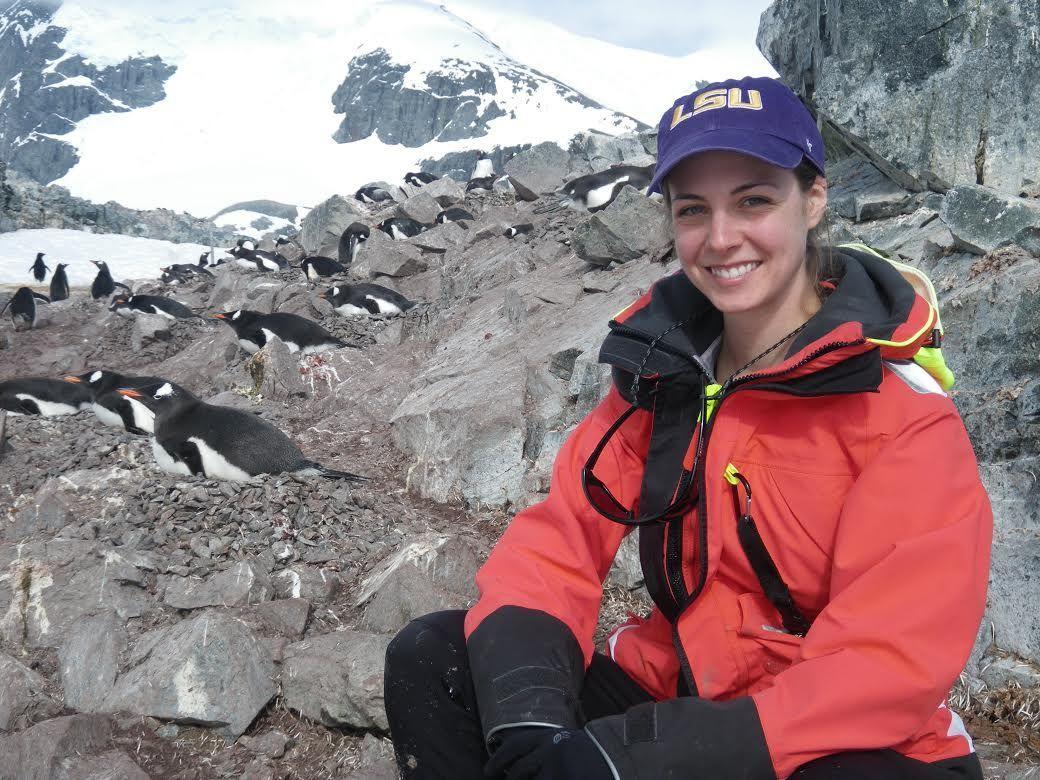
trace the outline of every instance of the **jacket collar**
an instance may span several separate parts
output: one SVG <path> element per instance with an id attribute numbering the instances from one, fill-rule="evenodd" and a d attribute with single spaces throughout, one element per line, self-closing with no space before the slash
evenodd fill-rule
<path id="1" fill-rule="evenodd" d="M 835 288 L 790 347 L 783 362 L 762 373 L 763 377 L 784 376 L 788 379 L 804 376 L 866 351 L 877 351 L 882 359 L 909 359 L 930 339 L 938 315 L 891 264 L 879 256 L 847 248 L 831 250 L 839 276 Z M 721 314 L 681 271 L 659 280 L 647 293 L 616 316 L 610 323 L 611 331 L 601 348 L 600 360 L 628 374 L 638 373 L 644 377 L 667 377 L 705 370 L 698 358 L 720 334 L 723 322 Z"/>

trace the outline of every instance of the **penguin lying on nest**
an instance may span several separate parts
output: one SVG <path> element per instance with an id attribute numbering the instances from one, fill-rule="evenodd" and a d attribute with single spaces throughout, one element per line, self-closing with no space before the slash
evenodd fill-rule
<path id="1" fill-rule="evenodd" d="M 148 406 L 155 414 L 152 444 L 153 453 L 160 468 L 172 474 L 198 475 L 213 479 L 243 481 L 260 474 L 291 472 L 299 476 L 320 476 L 325 478 L 358 481 L 368 479 L 352 473 L 326 468 L 306 458 L 298 447 L 280 430 L 257 416 L 246 411 L 205 403 L 175 383 L 164 381 L 143 387 L 118 389 L 120 394 Z"/>
<path id="2" fill-rule="evenodd" d="M 123 428 L 129 432 L 141 435 L 154 433 L 154 414 L 148 407 L 136 400 L 119 394 L 117 390 L 121 388 L 133 388 L 165 382 L 162 378 L 147 376 L 140 377 L 123 375 L 109 370 L 93 370 L 77 376 L 65 376 L 64 381 L 84 387 L 91 396 L 94 414 L 104 424 Z"/>
<path id="3" fill-rule="evenodd" d="M 21 378 L 0 382 L 0 408 L 14 415 L 31 415 L 54 416 L 78 413 L 91 407 L 91 394 L 82 387 L 55 379 L 43 378 Z"/>
<path id="4" fill-rule="evenodd" d="M 374 283 L 337 284 L 320 294 L 319 297 L 330 302 L 338 314 L 348 317 L 387 314 L 400 314 L 415 306 L 415 302 L 409 300 L 396 291 Z"/>
<path id="5" fill-rule="evenodd" d="M 136 294 L 128 296 L 120 295 L 114 298 L 108 308 L 118 315 L 127 318 L 132 318 L 140 314 L 152 314 L 162 316 L 168 319 L 183 319 L 196 318 L 200 316 L 182 303 L 171 298 L 161 296 Z"/>
<path id="6" fill-rule="evenodd" d="M 252 355 L 264 347 L 271 337 L 276 336 L 285 343 L 291 353 L 313 354 L 345 347 L 356 347 L 334 336 L 317 323 L 298 315 L 282 312 L 266 314 L 250 310 L 238 310 L 213 314 L 213 318 L 223 321 L 235 330 L 240 346 Z"/>

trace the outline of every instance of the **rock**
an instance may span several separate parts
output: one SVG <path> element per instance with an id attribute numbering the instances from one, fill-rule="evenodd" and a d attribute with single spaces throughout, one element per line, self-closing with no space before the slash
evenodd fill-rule
<path id="1" fill-rule="evenodd" d="M 644 255 L 658 253 L 671 242 L 663 205 L 649 199 L 633 187 L 626 185 L 610 205 L 602 211 L 591 216 L 575 229 L 573 243 L 574 252 L 585 261 L 600 265 L 609 265 L 612 261 L 622 263 Z"/>
<path id="2" fill-rule="evenodd" d="M 165 629 L 146 654 L 118 679 L 105 704 L 107 711 L 123 711 L 181 722 L 207 725 L 230 739 L 237 739 L 276 692 L 273 662 L 262 644 L 242 622 L 219 612 L 210 611 Z"/>
<path id="3" fill-rule="evenodd" d="M 279 599 L 303 599 L 314 605 L 324 605 L 330 602 L 339 591 L 340 579 L 336 573 L 305 564 L 298 563 L 276 572 L 271 577 L 274 590 L 274 596 Z"/>
<path id="4" fill-rule="evenodd" d="M 465 198 L 465 191 L 461 184 L 448 176 L 444 176 L 438 179 L 422 186 L 421 191 L 430 196 L 444 209 L 463 202 Z"/>
<path id="5" fill-rule="evenodd" d="M 45 691 L 46 681 L 38 674 L 6 654 L 0 653 L 0 701 L 0 732 L 18 731 L 26 728 L 37 722 L 58 714 L 62 709 L 61 704 L 53 700 Z"/>
<path id="6" fill-rule="evenodd" d="M 1040 767 L 1009 763 L 984 760 L 981 762 L 985 780 L 1040 780 Z"/>
<path id="7" fill-rule="evenodd" d="M 387 739 L 381 739 L 370 733 L 366 733 L 361 744 L 357 768 L 344 776 L 349 780 L 397 780 L 399 773 L 396 763 L 392 742 Z"/>
<path id="8" fill-rule="evenodd" d="M 655 157 L 648 153 L 638 136 L 630 134 L 615 136 L 593 130 L 578 134 L 572 138 L 569 149 L 572 159 L 570 164 L 572 177 L 605 170 L 614 165 L 629 165 L 644 166 L 656 163 Z"/>
<path id="9" fill-rule="evenodd" d="M 53 780 L 149 780 L 149 775 L 145 772 L 122 750 L 111 750 L 94 756 L 72 756 L 64 758 L 59 762 L 54 775 L 52 775 Z"/>
<path id="10" fill-rule="evenodd" d="M 112 726 L 109 718 L 97 715 L 73 715 L 47 720 L 13 736 L 0 738 L 0 755 L 5 759 L 0 765 L 0 780 L 49 780 L 61 776 L 58 771 L 67 771 L 62 768 L 66 758 L 77 762 L 82 756 L 93 756 L 108 747 L 111 739 Z"/>
<path id="11" fill-rule="evenodd" d="M 110 692 L 116 679 L 121 655 L 126 649 L 127 639 L 123 621 L 113 612 L 107 611 L 97 615 L 82 617 L 72 625 L 65 641 L 59 650 L 60 673 L 66 706 L 81 712 L 100 712 L 105 699 Z"/>
<path id="12" fill-rule="evenodd" d="M 216 606 L 233 607 L 259 603 L 270 600 L 273 594 L 273 588 L 266 570 L 255 561 L 243 560 L 231 568 L 213 575 L 203 580 L 184 577 L 170 577 L 166 586 L 164 601 L 167 605 L 179 609 L 194 609 Z"/>
<path id="13" fill-rule="evenodd" d="M 304 716 L 328 726 L 362 729 L 389 729 L 383 704 L 383 672 L 385 651 L 391 637 L 350 630 L 312 637 L 286 647 L 282 678 L 282 691 L 284 704 Z"/>
<path id="14" fill-rule="evenodd" d="M 634 590 L 642 586 L 644 579 L 640 560 L 638 534 L 631 533 L 623 540 L 606 579 L 605 584 L 619 586 L 629 591 Z"/>
<path id="15" fill-rule="evenodd" d="M 286 400 L 307 395 L 307 388 L 301 375 L 299 358 L 293 355 L 281 339 L 274 337 L 269 340 L 266 345 L 248 359 L 245 365 L 246 370 L 253 381 L 253 389 L 264 397 L 274 400 Z"/>
<path id="16" fill-rule="evenodd" d="M 887 176 L 873 164 L 858 155 L 852 155 L 828 165 L 828 208 L 843 217 L 858 222 L 895 216 L 914 210 L 917 200 L 914 194 L 906 190 Z"/>
<path id="17" fill-rule="evenodd" d="M 276 633 L 295 639 L 301 638 L 305 629 L 310 612 L 310 604 L 306 599 L 297 598 L 293 599 L 282 599 L 259 605 L 252 610 L 268 629 Z"/>
<path id="18" fill-rule="evenodd" d="M 380 230 L 373 229 L 369 238 L 364 245 L 351 269 L 351 274 L 359 278 L 365 278 L 382 276 L 399 277 L 414 275 L 427 269 L 427 264 L 420 251 L 408 241 L 395 241 Z"/>
<path id="19" fill-rule="evenodd" d="M 170 338 L 171 320 L 161 315 L 139 314 L 134 319 L 131 329 L 131 346 L 134 351 L 139 351 L 149 342 L 159 340 L 166 340 Z"/>
<path id="20" fill-rule="evenodd" d="M 569 165 L 569 154 L 555 143 L 547 141 L 536 145 L 517 154 L 505 164 L 504 171 L 514 181 L 533 192 L 540 194 L 557 191 L 562 184 Z"/>
<path id="21" fill-rule="evenodd" d="M 280 758 L 285 754 L 286 750 L 294 745 L 294 740 L 277 730 L 272 730 L 254 737 L 241 736 L 239 743 L 253 752 L 271 758 Z"/>
<path id="22" fill-rule="evenodd" d="M 363 627 L 376 632 L 396 632 L 414 618 L 431 612 L 455 608 L 464 608 L 472 604 L 477 596 L 474 577 L 486 553 L 469 539 L 433 534 L 428 534 L 410 541 L 400 550 L 376 565 L 361 585 L 361 591 L 355 602 L 355 606 L 367 605 L 362 622 Z"/>
<path id="23" fill-rule="evenodd" d="M 433 195 L 425 191 L 420 191 L 419 193 L 410 197 L 398 206 L 396 211 L 399 216 L 406 217 L 425 224 L 434 224 L 437 216 L 443 208 Z"/>
<path id="24" fill-rule="evenodd" d="M 302 221 L 298 239 L 308 253 L 337 257 L 338 242 L 343 232 L 352 222 L 365 220 L 359 204 L 340 195 L 333 195 L 312 209 Z"/>
<path id="25" fill-rule="evenodd" d="M 8 563 L 0 577 L 0 631 L 7 649 L 22 648 L 23 642 L 32 647 L 59 647 L 71 625 L 82 616 L 112 610 L 123 620 L 139 616 L 154 605 L 151 595 L 141 585 L 144 575 L 133 566 L 115 559 L 98 562 L 95 543 L 77 540 L 55 540 L 51 542 L 20 545 L 18 551 L 21 555 Z"/>
<path id="26" fill-rule="evenodd" d="M 1040 136 L 1034 132 L 1034 121 L 1023 107 L 1031 104 L 1040 55 L 1031 39 L 1020 32 L 1040 25 L 1040 8 L 1030 2 L 982 3 L 953 7 L 930 0 L 912 0 L 887 7 L 883 14 L 872 0 L 855 0 L 838 5 L 786 0 L 772 4 L 761 16 L 757 44 L 786 84 L 813 103 L 823 124 L 906 188 L 944 190 L 951 186 L 984 184 L 1009 195 L 1019 192 L 1036 173 L 1036 161 L 1040 156 Z"/>
<path id="27" fill-rule="evenodd" d="M 982 667 L 979 671 L 979 677 L 988 688 L 995 689 L 1004 687 L 1011 683 L 1024 689 L 1040 688 L 1040 667 L 1023 659 L 1012 656 L 1004 656 L 993 658 L 984 658 Z"/>
<path id="28" fill-rule="evenodd" d="M 975 185 L 962 185 L 949 190 L 943 202 L 940 217 L 949 228 L 955 239 L 957 246 L 979 254 L 985 254 L 1010 241 L 1016 234 L 1029 228 L 1040 228 L 1040 207 L 1032 200 L 999 194 L 989 188 Z"/>

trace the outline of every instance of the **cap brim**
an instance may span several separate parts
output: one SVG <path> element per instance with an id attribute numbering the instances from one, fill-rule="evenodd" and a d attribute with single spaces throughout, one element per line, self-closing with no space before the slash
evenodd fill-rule
<path id="1" fill-rule="evenodd" d="M 722 129 L 701 133 L 675 148 L 670 150 L 665 158 L 659 159 L 654 177 L 648 188 L 648 194 L 661 192 L 661 185 L 672 170 L 685 159 L 699 153 L 709 151 L 731 151 L 751 156 L 777 166 L 790 169 L 797 167 L 805 155 L 802 149 L 780 138 L 755 130 L 731 129 Z"/>

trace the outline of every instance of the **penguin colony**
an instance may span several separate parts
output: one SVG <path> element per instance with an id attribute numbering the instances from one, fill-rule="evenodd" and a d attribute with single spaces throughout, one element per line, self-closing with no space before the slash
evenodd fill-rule
<path id="1" fill-rule="evenodd" d="M 90 410 L 103 425 L 120 427 L 136 435 L 149 436 L 156 465 L 168 473 L 241 481 L 263 474 L 288 472 L 301 476 L 358 481 L 364 476 L 328 468 L 309 459 L 283 432 L 256 414 L 205 402 L 190 390 L 162 377 L 127 375 L 98 366 L 81 374 L 60 378 L 27 377 L 0 382 L 0 412 L 15 415 L 61 416 Z M 309 286 L 326 279 L 332 285 L 316 296 L 329 302 L 338 315 L 350 317 L 401 315 L 417 305 L 396 291 L 375 283 L 339 280 L 334 277 L 346 276 L 374 227 L 394 240 L 408 240 L 441 223 L 474 220 L 474 215 L 462 207 L 443 209 L 429 225 L 407 217 L 390 217 L 371 226 L 357 221 L 346 228 L 339 239 L 336 258 L 305 254 L 295 267 L 276 250 L 295 242 L 280 236 L 274 251 L 260 250 L 252 239 L 242 238 L 219 260 L 204 252 L 195 263 L 174 264 L 161 269 L 163 283 L 171 286 L 213 278 L 211 268 L 227 263 L 242 271 L 268 273 L 298 268 Z M 334 336 L 317 323 L 296 314 L 238 309 L 208 315 L 233 329 L 240 348 L 253 355 L 277 337 L 292 354 L 309 355 L 357 346 Z M 128 320 L 146 314 L 176 320 L 203 316 L 177 300 L 161 295 L 135 294 L 129 286 L 115 280 L 105 261 L 90 261 L 99 269 L 89 291 L 93 300 L 109 299 L 108 310 Z M 572 180 L 559 191 L 559 206 L 594 211 L 607 207 L 626 183 L 644 189 L 653 173 L 651 167 L 617 166 Z M 38 325 L 38 305 L 71 297 L 65 263 L 57 263 L 51 280 L 49 297 L 28 287 L 19 288 L 0 311 L 0 315 L 9 309 L 16 330 L 31 330 Z M 491 159 L 481 153 L 466 188 L 467 193 L 491 192 L 497 178 Z M 355 199 L 371 205 L 396 201 L 394 188 L 377 182 L 357 189 Z M 29 269 L 37 283 L 42 283 L 50 270 L 41 251 Z M 404 183 L 418 188 L 437 179 L 432 173 L 408 172 Z M 533 230 L 532 223 L 507 226 L 502 235 L 510 239 Z"/>

